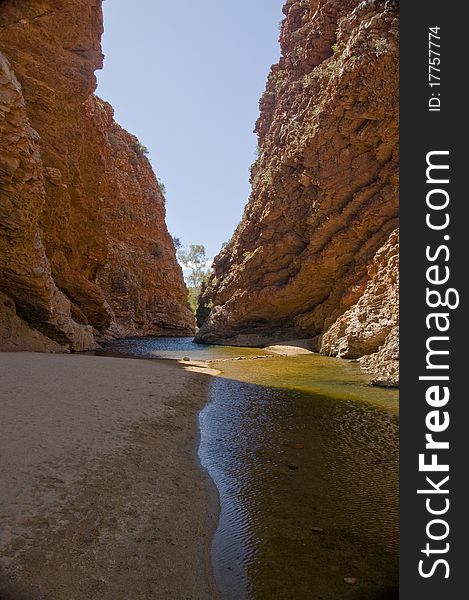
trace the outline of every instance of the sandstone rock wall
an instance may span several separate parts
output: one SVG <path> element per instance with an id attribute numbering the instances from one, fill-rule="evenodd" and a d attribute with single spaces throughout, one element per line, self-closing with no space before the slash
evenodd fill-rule
<path id="1" fill-rule="evenodd" d="M 13 302 L 10 312 L 30 327 L 66 349 L 81 350 L 94 347 L 97 339 L 112 335 L 171 334 L 191 334 L 194 325 L 192 316 L 186 306 L 186 292 L 181 270 L 176 262 L 174 246 L 165 226 L 164 200 L 155 177 L 137 139 L 120 128 L 113 120 L 111 107 L 93 96 L 96 85 L 94 71 L 102 66 L 100 39 L 102 28 L 101 0 L 2 0 L 0 7 L 0 291 Z M 3 329 L 0 348 L 12 345 Z M 33 349 L 25 334 L 23 349 Z M 14 344 L 21 350 L 21 335 Z"/>
<path id="2" fill-rule="evenodd" d="M 259 157 L 251 171 L 252 192 L 241 222 L 231 240 L 215 260 L 213 276 L 203 296 L 198 314 L 201 328 L 197 336 L 198 341 L 238 344 L 262 344 L 297 338 L 310 339 L 313 348 L 324 353 L 352 358 L 370 357 L 362 362 L 380 383 L 397 383 L 398 257 L 398 6 L 393 0 L 287 0 L 281 34 L 282 58 L 273 66 L 260 105 L 260 116 L 256 126 L 259 142 Z"/>

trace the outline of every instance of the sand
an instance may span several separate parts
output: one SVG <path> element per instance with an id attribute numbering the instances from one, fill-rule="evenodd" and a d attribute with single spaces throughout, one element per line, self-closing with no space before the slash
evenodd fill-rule
<path id="1" fill-rule="evenodd" d="M 276 344 L 267 346 L 266 349 L 273 353 L 288 356 L 297 356 L 305 354 L 313 354 L 313 348 L 312 341 L 307 339 L 303 340 L 298 339 L 294 340 L 286 341 L 281 344 Z"/>
<path id="2" fill-rule="evenodd" d="M 0 600 L 7 600 L 145 600 L 201 600 L 218 598 L 211 573 L 210 546 L 218 515 L 217 495 L 211 481 L 197 460 L 198 433 L 197 414 L 206 401 L 209 377 L 199 373 L 188 372 L 175 362 L 71 355 L 55 355 L 24 353 L 1 353 L 0 358 Z"/>

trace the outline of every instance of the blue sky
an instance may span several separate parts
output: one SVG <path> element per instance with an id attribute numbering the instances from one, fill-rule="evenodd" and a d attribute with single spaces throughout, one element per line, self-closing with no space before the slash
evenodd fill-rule
<path id="1" fill-rule="evenodd" d="M 283 0 L 180 0 L 176 2 L 165 0 L 140 0 L 129 9 L 128 0 L 104 0 L 105 33 L 103 37 L 104 69 L 98 73 L 98 94 L 113 105 L 117 122 L 136 135 L 148 147 L 153 168 L 167 189 L 167 222 L 171 234 L 181 238 L 185 245 L 200 243 L 205 245 L 208 257 L 213 257 L 230 237 L 240 219 L 249 194 L 249 166 L 255 160 L 256 137 L 252 132 L 258 113 L 258 104 L 270 67 L 279 57 L 278 26 L 282 16 Z"/>

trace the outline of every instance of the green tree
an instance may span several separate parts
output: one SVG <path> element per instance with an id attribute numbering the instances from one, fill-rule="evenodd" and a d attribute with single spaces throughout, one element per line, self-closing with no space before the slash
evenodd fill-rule
<path id="1" fill-rule="evenodd" d="M 198 245 L 190 245 L 188 250 L 181 248 L 178 251 L 177 255 L 180 262 L 190 273 L 186 276 L 186 281 L 188 288 L 188 302 L 191 309 L 195 314 L 198 304 L 198 300 L 204 285 L 207 281 L 209 276 L 209 270 L 206 266 L 207 260 L 204 245 L 196 244 Z"/>
<path id="2" fill-rule="evenodd" d="M 203 245 L 197 244 L 199 245 L 190 245 L 188 251 L 181 249 L 178 253 L 179 260 L 187 270 L 188 268 L 190 272 L 187 278 L 188 282 L 192 288 L 200 288 L 207 276 L 205 248 Z"/>

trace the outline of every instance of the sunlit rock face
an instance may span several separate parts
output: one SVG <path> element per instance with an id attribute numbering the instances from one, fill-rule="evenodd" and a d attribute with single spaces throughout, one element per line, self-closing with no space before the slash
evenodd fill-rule
<path id="1" fill-rule="evenodd" d="M 285 18 L 281 32 L 282 58 L 273 66 L 260 105 L 260 116 L 256 126 L 259 142 L 259 157 L 251 171 L 252 192 L 241 221 L 232 238 L 215 260 L 214 273 L 201 301 L 198 314 L 201 328 L 197 336 L 198 341 L 238 344 L 265 344 L 273 341 L 310 338 L 312 347 L 327 354 L 349 358 L 370 357 L 362 362 L 380 384 L 397 384 L 398 262 L 398 9 L 395 1 L 319 0 L 289 0 L 284 7 Z"/>
<path id="2" fill-rule="evenodd" d="M 0 348 L 9 349 L 13 343 L 7 332 L 15 330 L 15 349 L 35 349 L 40 338 L 45 349 L 83 350 L 95 347 L 97 340 L 111 336 L 154 334 L 179 335 L 194 331 L 193 317 L 186 306 L 186 290 L 171 238 L 166 230 L 164 199 L 154 174 L 136 138 L 123 130 L 114 122 L 112 108 L 94 96 L 96 85 L 95 70 L 101 68 L 103 59 L 100 42 L 102 30 L 101 0 L 35 0 L 25 3 L 12 0 L 2 0 L 0 7 L 0 289 L 9 306 L 1 312 L 19 327 L 1 327 Z M 33 328 L 32 337 L 23 333 L 29 329 Z"/>

